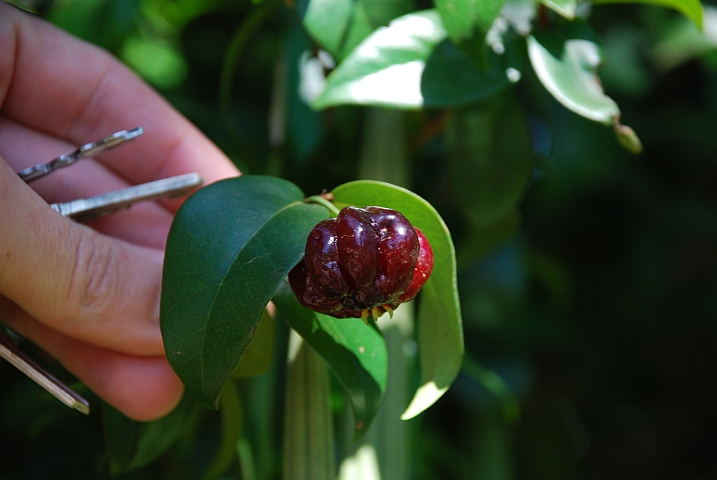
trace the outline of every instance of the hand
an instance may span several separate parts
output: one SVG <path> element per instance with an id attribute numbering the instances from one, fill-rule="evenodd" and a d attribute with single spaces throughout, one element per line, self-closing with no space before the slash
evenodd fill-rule
<path id="1" fill-rule="evenodd" d="M 164 245 L 171 221 L 180 201 L 145 202 L 119 213 L 82 225 L 60 216 L 47 203 L 72 200 L 183 173 L 198 172 L 208 182 L 240 174 L 230 161 L 205 137 L 152 90 L 106 52 L 74 38 L 39 19 L 0 2 L 0 319 L 16 332 L 34 341 L 57 359 L 92 390 L 132 419 L 149 420 L 162 416 L 175 406 L 182 394 L 182 385 L 166 361 L 159 326 L 159 299 Z M 79 145 L 142 125 L 146 134 L 95 159 L 86 159 L 27 185 L 14 172 L 74 150 Z"/>

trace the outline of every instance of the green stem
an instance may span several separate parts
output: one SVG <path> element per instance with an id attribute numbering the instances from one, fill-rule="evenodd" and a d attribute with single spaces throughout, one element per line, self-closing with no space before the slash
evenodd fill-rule
<path id="1" fill-rule="evenodd" d="M 320 204 L 327 208 L 331 212 L 334 217 L 338 216 L 339 210 L 334 204 L 325 198 L 319 195 L 315 195 L 317 196 L 312 196 L 305 199 L 305 203 L 315 203 Z"/>

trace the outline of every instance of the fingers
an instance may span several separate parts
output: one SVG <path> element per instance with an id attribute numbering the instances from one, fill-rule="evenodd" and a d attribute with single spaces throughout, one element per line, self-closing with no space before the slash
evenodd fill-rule
<path id="1" fill-rule="evenodd" d="M 129 417 L 139 421 L 148 421 L 161 417 L 173 409 L 181 398 L 183 387 L 180 381 L 167 362 L 166 357 L 141 357 L 124 354 L 94 346 L 63 335 L 50 329 L 29 317 L 6 322 L 10 328 L 23 336 L 32 340 L 61 362 L 65 368 L 78 378 L 99 396 Z"/>
<path id="2" fill-rule="evenodd" d="M 204 136 L 135 75 L 104 51 L 74 38 L 46 23 L 5 4 L 0 3 L 0 101 L 3 113 L 19 122 L 77 145 L 100 138 L 119 130 L 141 126 L 146 130 L 142 142 L 136 141 L 106 153 L 101 159 L 108 167 L 132 183 L 141 183 L 170 176 L 196 171 L 208 182 L 239 174 L 231 162 Z"/>
<path id="3" fill-rule="evenodd" d="M 0 293 L 33 317 L 50 327 L 83 341 L 122 352 L 140 355 L 162 355 L 163 351 L 158 317 L 163 251 L 134 245 L 102 235 L 89 228 L 70 221 L 48 208 L 47 204 L 20 180 L 4 161 L 0 159 L 0 230 L 2 237 L 0 244 Z M 9 302 L 0 300 L 0 318 L 15 313 Z"/>
<path id="4" fill-rule="evenodd" d="M 83 159 L 70 168 L 61 169 L 32 183 L 32 188 L 48 203 L 64 202 L 100 194 L 127 187 L 131 184 L 115 174 L 93 159 Z M 104 217 L 85 223 L 99 232 L 136 244 L 156 248 L 164 248 L 173 214 L 156 202 L 141 202 L 131 208 L 108 217 Z M 17 171 L 72 151 L 75 147 L 65 142 L 33 130 L 21 124 L 0 116 L 0 153 L 13 170 Z"/>

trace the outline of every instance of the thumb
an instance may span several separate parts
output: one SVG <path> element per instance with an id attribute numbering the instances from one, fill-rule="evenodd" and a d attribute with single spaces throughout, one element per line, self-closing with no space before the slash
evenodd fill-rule
<path id="1" fill-rule="evenodd" d="M 52 209 L 0 158 L 0 297 L 4 297 L 46 326 L 87 343 L 134 355 L 164 355 L 159 326 L 159 297 L 161 281 L 162 251 L 138 246 L 106 236 L 63 217 Z M 9 307 L 7 301 L 0 301 L 0 318 L 17 310 Z"/>

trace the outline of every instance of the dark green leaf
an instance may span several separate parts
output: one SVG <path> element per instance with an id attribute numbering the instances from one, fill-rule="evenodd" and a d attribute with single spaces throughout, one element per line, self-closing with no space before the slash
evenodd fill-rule
<path id="1" fill-rule="evenodd" d="M 404 214 L 412 224 L 421 229 L 428 239 L 434 252 L 434 267 L 431 277 L 421 291 L 418 316 L 418 342 L 421 373 L 421 384 L 412 401 L 402 418 L 406 419 L 418 415 L 442 396 L 456 377 L 461 367 L 464 349 L 462 323 L 457 288 L 455 251 L 449 231 L 436 210 L 424 200 L 408 190 L 385 183 L 372 181 L 357 181 L 338 186 L 333 192 L 336 203 L 363 206 L 376 205 L 394 209 Z"/>
<path id="2" fill-rule="evenodd" d="M 452 112 L 446 127 L 445 137 L 447 158 L 450 170 L 453 189 L 460 203 L 475 226 L 485 226 L 506 218 L 508 214 L 515 210 L 523 196 L 532 176 L 532 148 L 528 121 L 518 102 L 512 94 L 507 93 L 474 107 L 459 109 Z"/>
<path id="3" fill-rule="evenodd" d="M 484 100 L 509 86 L 504 59 L 491 51 L 487 54 L 490 68 L 486 70 L 480 67 L 465 53 L 448 40 L 444 40 L 435 48 L 426 62 L 421 81 L 421 90 L 424 107 L 434 107 L 457 106 Z"/>
<path id="4" fill-rule="evenodd" d="M 286 274 L 302 258 L 307 235 L 313 226 L 329 215 L 324 207 L 303 203 L 303 193 L 292 183 L 277 178 L 257 176 L 244 176 L 218 182 L 199 190 L 182 205 L 173 222 L 167 242 L 160 311 L 162 332 L 168 360 L 190 393 L 208 408 L 216 408 L 220 392 L 251 340 L 267 303 Z"/>
<path id="5" fill-rule="evenodd" d="M 674 9 L 680 12 L 693 21 L 697 26 L 701 28 L 703 23 L 704 10 L 700 0 L 593 0 L 593 4 L 597 5 L 602 4 L 629 3 L 638 3 L 662 6 Z"/>
<path id="6" fill-rule="evenodd" d="M 284 283 L 279 289 L 273 299 L 280 317 L 294 330 L 324 359 L 348 394 L 353 410 L 356 436 L 363 434 L 369 427 L 380 406 L 382 397 L 386 387 L 387 359 L 385 344 L 380 334 L 372 328 L 368 327 L 359 319 L 338 319 L 311 311 L 301 306 L 296 299 L 288 284 Z"/>
<path id="7" fill-rule="evenodd" d="M 202 480 L 214 480 L 227 471 L 237 458 L 237 444 L 243 433 L 244 419 L 244 411 L 240 395 L 234 382 L 229 382 L 223 390 L 221 396 L 219 404 L 219 408 L 221 415 L 221 426 L 222 432 L 220 445 L 211 464 L 207 468 L 202 476 Z"/>
<path id="8" fill-rule="evenodd" d="M 343 104 L 353 104 L 383 106 L 399 108 L 420 108 L 423 104 L 420 82 L 425 63 L 436 45 L 447 36 L 439 16 L 435 9 L 421 12 L 405 15 L 391 22 L 389 26 L 380 28 L 362 42 L 327 78 L 327 82 L 324 92 L 311 104 L 315 108 L 320 109 Z"/>
<path id="9" fill-rule="evenodd" d="M 102 403 L 102 414 L 103 428 L 106 440 L 110 472 L 114 475 L 140 468 L 150 463 L 169 449 L 178 437 L 193 406 L 191 398 L 185 395 L 177 407 L 167 415 L 157 420 L 150 422 L 138 422 L 128 418 L 107 403 Z"/>

